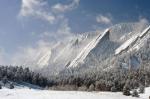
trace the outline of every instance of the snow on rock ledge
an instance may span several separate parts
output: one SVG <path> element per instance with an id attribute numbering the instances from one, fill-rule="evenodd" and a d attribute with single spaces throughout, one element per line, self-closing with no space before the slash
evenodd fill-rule
<path id="1" fill-rule="evenodd" d="M 143 32 L 135 35 L 128 40 L 118 48 L 115 50 L 115 55 L 116 55 L 120 53 L 124 50 L 126 49 L 135 42 L 138 38 L 142 38 L 150 29 L 150 26 L 148 27 L 144 30 L 143 31 Z"/>
<path id="2" fill-rule="evenodd" d="M 96 48 L 95 47 L 108 32 L 109 34 L 109 29 L 106 29 L 101 35 L 101 33 L 93 40 L 82 50 L 76 58 L 72 61 L 68 67 L 75 67 L 79 64 L 77 63 L 83 63 L 84 60 L 92 49 Z"/>

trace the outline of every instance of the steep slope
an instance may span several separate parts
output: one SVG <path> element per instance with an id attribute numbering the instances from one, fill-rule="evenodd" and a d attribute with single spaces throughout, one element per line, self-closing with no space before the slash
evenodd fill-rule
<path id="1" fill-rule="evenodd" d="M 125 44 L 123 44 L 118 48 L 115 50 L 115 53 L 116 55 L 127 49 L 129 47 L 131 47 L 130 50 L 134 50 L 135 48 L 138 49 L 141 47 L 145 40 L 146 41 L 148 37 L 149 39 L 150 34 L 148 34 L 149 30 L 150 30 L 150 26 L 148 27 L 144 30 L 142 31 L 144 32 L 138 33 L 134 35 L 128 40 L 123 43 Z M 134 43 L 139 42 L 136 44 Z"/>
<path id="2" fill-rule="evenodd" d="M 109 29 L 107 29 L 101 34 L 100 34 L 86 46 L 79 54 L 71 63 L 68 67 L 76 67 L 78 64 L 83 62 L 83 61 L 87 56 L 90 52 L 90 51 L 94 49 L 101 40 L 106 36 L 108 37 L 109 35 Z"/>
<path id="3" fill-rule="evenodd" d="M 38 59 L 43 61 L 39 61 L 44 64 L 42 66 L 46 73 L 47 71 L 53 74 L 55 74 L 62 70 L 66 68 L 70 65 L 71 61 L 73 61 L 77 56 L 84 48 L 84 47 L 88 45 L 93 39 L 94 38 L 99 34 L 102 32 L 98 31 L 95 31 L 93 32 L 88 33 L 84 33 L 81 35 L 77 35 L 76 37 L 69 41 L 64 42 L 60 42 L 56 47 L 52 48 L 51 49 L 51 56 L 50 54 L 49 59 L 44 60 L 44 58 L 40 57 L 42 58 Z M 47 55 L 49 54 L 45 55 L 45 56 L 49 56 Z M 37 65 L 36 63 L 35 66 Z M 48 66 L 47 64 L 48 62 Z"/>
<path id="4" fill-rule="evenodd" d="M 146 25 L 142 26 L 140 26 L 140 30 L 138 27 L 138 30 L 136 29 L 138 25 L 137 24 L 133 24 L 129 23 L 130 24 L 122 24 L 116 25 L 108 29 L 105 30 L 102 35 L 99 35 L 85 47 L 79 55 L 73 60 L 69 66 L 70 67 L 77 67 L 75 66 L 84 67 L 89 67 L 91 68 L 97 66 L 97 67 L 101 66 L 102 69 L 103 67 L 101 65 L 108 59 L 114 56 L 115 55 L 119 54 L 122 50 L 127 48 L 129 46 L 133 44 L 137 39 L 139 37 L 143 36 L 149 29 L 148 29 L 149 27 L 145 29 L 141 34 L 141 32 Z M 143 35 L 141 35 L 142 33 Z"/>
<path id="5" fill-rule="evenodd" d="M 107 64 L 107 60 L 111 60 L 114 56 L 119 54 L 123 51 L 125 51 L 125 52 L 139 48 L 146 40 L 149 35 L 150 34 L 147 34 L 147 30 L 148 32 L 150 27 L 146 28 L 148 24 L 140 23 L 122 23 L 113 26 L 109 28 L 104 31 L 94 31 L 80 34 L 75 36 L 72 40 L 61 42 L 59 42 L 53 46 L 48 49 L 46 48 L 41 48 L 41 51 L 37 52 L 36 51 L 37 55 L 34 56 L 33 60 L 26 61 L 26 58 L 25 61 L 25 65 L 31 65 L 33 66 L 42 68 L 46 72 L 52 73 L 56 73 L 67 68 L 83 67 L 91 67 L 89 68 L 96 67 L 101 67 L 103 70 L 103 64 Z"/>

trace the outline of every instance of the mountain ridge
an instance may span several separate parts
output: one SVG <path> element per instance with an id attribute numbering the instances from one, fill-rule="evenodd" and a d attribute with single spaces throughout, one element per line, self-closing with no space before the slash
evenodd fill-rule
<path id="1" fill-rule="evenodd" d="M 150 27 L 146 24 L 132 23 L 121 23 L 123 24 L 118 24 L 108 28 L 102 31 L 88 32 L 88 34 L 79 35 L 70 41 L 66 42 L 68 43 L 61 42 L 57 43 L 54 47 L 49 50 L 49 52 L 45 52 L 45 54 L 41 55 L 41 58 L 38 57 L 38 58 L 34 60 L 37 60 L 37 62 L 31 64 L 37 67 L 37 66 L 41 68 L 49 71 L 49 73 L 58 73 L 58 72 L 63 70 L 66 69 L 78 67 L 92 68 L 97 66 L 100 67 L 107 59 L 109 60 L 115 56 L 115 55 L 120 54 L 121 51 L 118 50 L 120 50 L 122 46 L 126 48 L 125 43 L 128 42 L 132 41 L 132 39 L 136 41 L 137 38 L 142 38 L 147 36 L 143 35 L 146 33 L 144 31 L 148 32 Z M 140 43 L 141 42 L 142 44 L 142 39 L 138 39 Z M 134 48 L 138 47 L 134 45 Z M 148 38 L 145 38 L 145 39 L 146 40 Z"/>

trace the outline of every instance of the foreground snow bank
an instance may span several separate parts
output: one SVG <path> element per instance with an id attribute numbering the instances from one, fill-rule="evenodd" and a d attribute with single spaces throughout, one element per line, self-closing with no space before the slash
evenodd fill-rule
<path id="1" fill-rule="evenodd" d="M 130 96 L 125 96 L 121 94 L 123 93 L 117 92 L 118 93 L 104 92 L 85 92 L 69 91 L 56 91 L 42 90 L 38 90 L 26 88 L 11 89 L 7 89 L 5 88 L 0 90 L 0 99 L 148 99 L 148 98 L 150 94 L 150 88 L 146 89 L 146 93 L 141 95 L 140 94 L 140 98 L 134 98 Z"/>

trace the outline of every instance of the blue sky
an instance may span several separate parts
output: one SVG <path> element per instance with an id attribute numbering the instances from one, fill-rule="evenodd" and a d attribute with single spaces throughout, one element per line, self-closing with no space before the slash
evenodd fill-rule
<path id="1" fill-rule="evenodd" d="M 125 22 L 136 22 L 140 20 L 150 21 L 150 5 L 149 7 L 150 1 L 148 0 L 0 0 L 0 10 L 1 14 L 0 15 L 0 61 L 2 64 L 4 60 L 7 62 L 8 57 L 15 57 L 16 53 L 22 50 L 26 50 L 26 48 L 30 49 L 31 48 L 35 48 L 43 46 L 50 46 L 49 43 L 52 42 L 56 42 L 61 39 L 65 39 L 75 34 L 91 31 L 108 27 L 114 24 Z"/>

